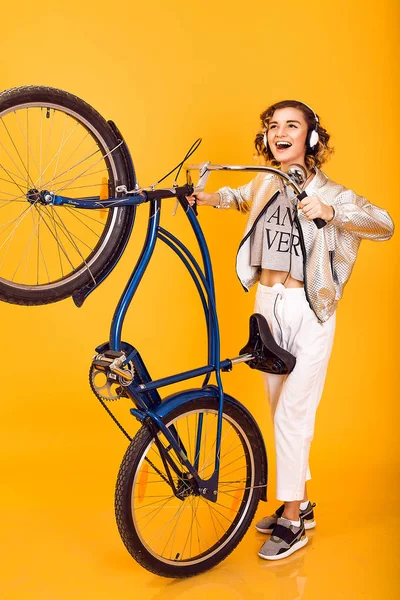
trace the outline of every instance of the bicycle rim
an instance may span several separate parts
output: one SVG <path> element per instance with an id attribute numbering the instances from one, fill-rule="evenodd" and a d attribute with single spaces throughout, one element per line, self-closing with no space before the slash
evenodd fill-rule
<path id="1" fill-rule="evenodd" d="M 175 567 L 185 567 L 198 564 L 211 558 L 226 547 L 241 527 L 254 493 L 255 460 L 250 442 L 244 430 L 232 417 L 224 414 L 222 434 L 220 473 L 217 502 L 210 502 L 200 495 L 189 495 L 180 500 L 173 495 L 159 452 L 154 440 L 149 443 L 141 458 L 133 480 L 131 499 L 131 511 L 134 528 L 144 548 L 157 560 Z M 218 410 L 212 409 L 196 409 L 175 418 L 168 426 L 174 425 L 179 436 L 180 444 L 192 463 L 197 455 L 199 459 L 199 475 L 206 480 L 211 476 L 214 468 Z M 183 470 L 181 478 L 173 474 L 174 483 L 179 488 L 187 487 L 187 474 Z M 201 417 L 203 421 L 199 447 L 195 448 Z M 162 435 L 159 435 L 164 447 L 168 446 Z"/>
<path id="2" fill-rule="evenodd" d="M 0 147 L 2 159 L 0 173 L 0 281 L 12 287 L 23 290 L 37 289 L 46 290 L 56 288 L 76 279 L 86 272 L 94 280 L 96 272 L 91 270 L 99 256 L 106 246 L 116 224 L 119 209 L 97 209 L 84 211 L 68 206 L 46 206 L 41 200 L 41 192 L 47 191 L 75 198 L 90 196 L 108 197 L 114 190 L 118 175 L 113 153 L 116 148 L 109 148 L 105 140 L 91 123 L 75 111 L 52 102 L 35 101 L 13 106 L 0 113 Z"/>

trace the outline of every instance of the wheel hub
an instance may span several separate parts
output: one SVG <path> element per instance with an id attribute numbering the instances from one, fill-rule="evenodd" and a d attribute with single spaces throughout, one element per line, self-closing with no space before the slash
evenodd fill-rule
<path id="1" fill-rule="evenodd" d="M 177 487 L 176 494 L 179 498 L 183 500 L 183 499 L 192 495 L 197 497 L 199 494 L 198 490 L 195 489 L 194 485 L 195 481 L 191 474 L 186 472 L 182 473 L 179 484 Z"/>
<path id="2" fill-rule="evenodd" d="M 31 188 L 26 195 L 27 200 L 31 204 L 39 203 L 43 205 L 48 205 L 51 201 L 52 197 L 49 191 L 45 190 L 40 191 L 35 188 Z"/>

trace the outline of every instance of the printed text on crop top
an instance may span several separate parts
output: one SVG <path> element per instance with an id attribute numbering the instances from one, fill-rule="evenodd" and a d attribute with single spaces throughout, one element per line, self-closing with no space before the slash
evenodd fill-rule
<path id="1" fill-rule="evenodd" d="M 255 229 L 251 235 L 251 266 L 260 266 L 264 269 L 276 270 L 290 272 L 293 278 L 304 282 L 303 257 L 296 223 L 293 223 L 293 230 L 292 230 L 293 214 L 297 210 L 290 199 L 295 197 L 292 188 L 285 187 L 257 222 Z M 291 264 L 290 261 L 290 248 L 291 250 Z M 292 231 L 292 243 L 291 242 L 291 229 Z"/>

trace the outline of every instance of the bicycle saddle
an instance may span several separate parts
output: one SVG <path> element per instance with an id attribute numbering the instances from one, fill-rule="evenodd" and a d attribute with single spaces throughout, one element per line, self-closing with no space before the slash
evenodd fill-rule
<path id="1" fill-rule="evenodd" d="M 249 340 L 245 347 L 239 352 L 240 355 L 245 354 L 251 354 L 255 357 L 246 363 L 251 367 L 264 372 L 276 374 L 288 374 L 293 370 L 296 363 L 296 358 L 289 352 L 280 347 L 275 340 L 264 316 L 258 313 L 255 313 L 250 316 L 250 333 Z"/>

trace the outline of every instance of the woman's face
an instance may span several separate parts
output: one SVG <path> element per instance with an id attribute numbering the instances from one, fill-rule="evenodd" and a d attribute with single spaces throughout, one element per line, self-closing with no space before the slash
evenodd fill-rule
<path id="1" fill-rule="evenodd" d="M 308 127 L 304 117 L 302 111 L 296 108 L 288 107 L 278 109 L 272 114 L 267 133 L 267 138 L 269 147 L 275 159 L 283 166 L 288 166 L 294 163 L 305 166 L 305 160 L 306 148 L 305 144 L 308 130 Z M 286 142 L 286 144 L 280 144 L 277 142 Z"/>

